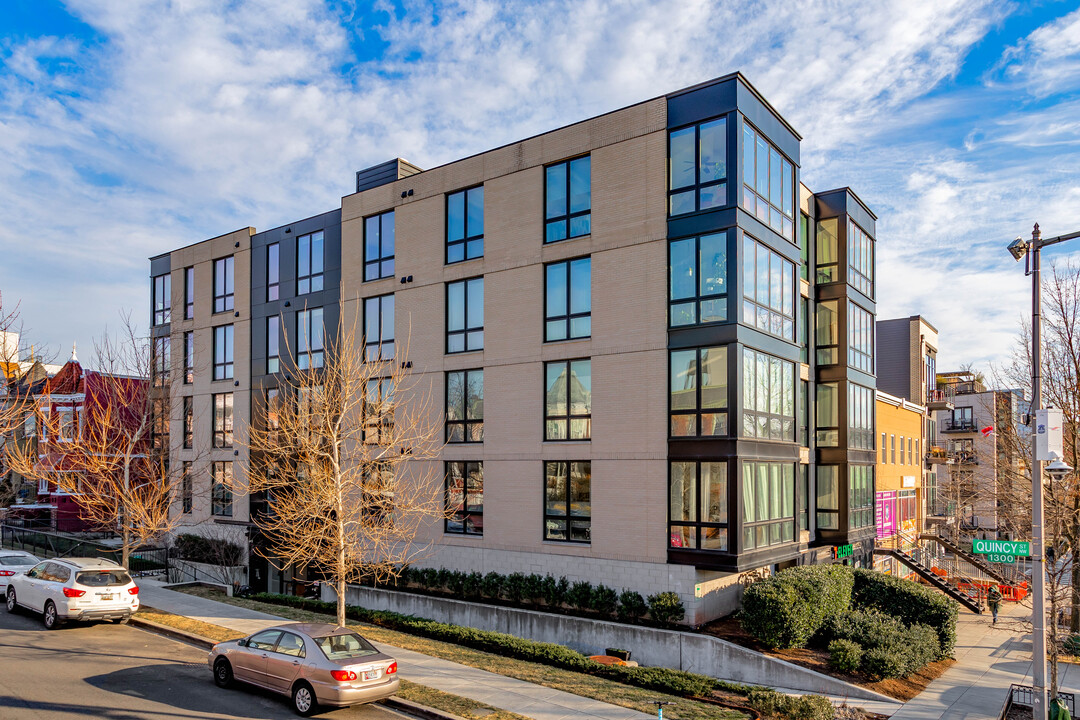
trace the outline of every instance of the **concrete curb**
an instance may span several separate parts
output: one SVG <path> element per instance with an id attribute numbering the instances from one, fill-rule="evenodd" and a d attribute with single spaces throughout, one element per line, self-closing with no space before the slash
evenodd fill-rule
<path id="1" fill-rule="evenodd" d="M 128 624 L 132 626 L 207 650 L 212 648 L 216 642 L 198 635 L 148 620 L 132 616 Z M 391 708 L 399 710 L 424 720 L 466 720 L 460 716 L 448 713 L 404 699 L 395 697 L 391 697 L 376 702 Z"/>

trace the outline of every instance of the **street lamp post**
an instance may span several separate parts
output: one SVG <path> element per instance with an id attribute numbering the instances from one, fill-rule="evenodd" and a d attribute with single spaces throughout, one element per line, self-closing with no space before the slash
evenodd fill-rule
<path id="1" fill-rule="evenodd" d="M 1045 720 L 1047 716 L 1045 599 L 1046 587 L 1043 540 L 1043 472 L 1042 461 L 1037 457 L 1036 445 L 1032 442 L 1032 480 L 1033 498 L 1032 519 L 1033 631 L 1033 720 Z M 1031 414 L 1042 407 L 1041 344 L 1041 302 L 1040 251 L 1044 247 L 1080 237 L 1080 232 L 1044 239 L 1036 222 L 1030 241 L 1019 237 L 1007 247 L 1015 260 L 1027 257 L 1029 264 L 1026 274 L 1032 275 L 1032 351 L 1033 393 Z M 1055 468 L 1052 477 L 1060 472 L 1060 468 Z"/>

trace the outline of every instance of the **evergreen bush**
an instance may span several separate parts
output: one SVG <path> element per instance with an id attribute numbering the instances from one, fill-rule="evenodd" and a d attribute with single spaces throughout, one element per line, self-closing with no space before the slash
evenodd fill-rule
<path id="1" fill-rule="evenodd" d="M 844 672 L 852 672 L 859 669 L 862 661 L 863 649 L 858 643 L 844 639 L 837 639 L 829 643 L 828 648 L 830 665 L 837 670 Z"/>
<path id="2" fill-rule="evenodd" d="M 586 611 L 592 609 L 593 586 L 588 582 L 583 581 L 574 583 L 566 594 L 566 601 L 570 606 L 582 611 Z"/>
<path id="3" fill-rule="evenodd" d="M 618 601 L 618 595 L 615 590 L 603 585 L 599 585 L 593 590 L 592 597 L 592 609 L 605 619 L 612 617 L 615 613 Z"/>
<path id="4" fill-rule="evenodd" d="M 939 645 L 939 653 L 934 659 L 952 656 L 956 642 L 956 628 L 958 604 L 930 587 L 872 570 L 855 569 L 853 601 L 859 606 L 875 608 L 898 618 L 908 625 L 922 624 L 931 626 L 937 634 Z"/>
<path id="5" fill-rule="evenodd" d="M 617 612 L 618 618 L 621 622 L 630 623 L 637 623 L 644 617 L 648 610 L 648 606 L 641 594 L 635 591 L 625 590 L 619 595 Z"/>
<path id="6" fill-rule="evenodd" d="M 503 576 L 496 572 L 492 571 L 483 576 L 480 588 L 482 594 L 489 599 L 498 599 L 501 593 L 503 584 Z"/>
<path id="7" fill-rule="evenodd" d="M 649 614 L 656 623 L 665 626 L 670 626 L 682 620 L 685 615 L 685 609 L 681 599 L 676 592 L 667 591 L 648 596 Z"/>
<path id="8" fill-rule="evenodd" d="M 523 573 L 515 572 L 506 577 L 503 582 L 503 594 L 509 601 L 515 604 L 520 604 L 525 595 L 525 582 L 526 577 Z"/>
<path id="9" fill-rule="evenodd" d="M 850 569 L 841 565 L 820 565 L 789 568 L 749 586 L 744 593 L 740 620 L 744 629 L 769 647 L 778 648 L 804 647 L 826 621 L 847 611 L 851 605 L 854 580 Z"/>

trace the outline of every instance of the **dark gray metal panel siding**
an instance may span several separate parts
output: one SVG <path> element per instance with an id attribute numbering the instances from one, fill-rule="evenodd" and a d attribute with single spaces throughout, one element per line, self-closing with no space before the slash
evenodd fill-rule
<path id="1" fill-rule="evenodd" d="M 151 259 L 150 277 L 155 277 L 166 274 L 171 272 L 171 255 L 164 255 Z"/>
<path id="2" fill-rule="evenodd" d="M 877 345 L 876 349 L 878 386 L 882 391 L 895 396 L 917 401 L 912 395 L 912 388 L 910 384 L 911 371 L 910 330 L 911 322 L 909 318 L 881 320 L 876 323 Z"/>
<path id="3" fill-rule="evenodd" d="M 356 172 L 356 192 L 378 187 L 415 174 L 422 172 L 422 169 L 399 158 L 394 159 L 360 171 Z"/>

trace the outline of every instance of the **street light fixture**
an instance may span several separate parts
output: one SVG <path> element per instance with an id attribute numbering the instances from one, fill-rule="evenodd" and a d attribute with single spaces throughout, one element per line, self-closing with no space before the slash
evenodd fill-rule
<path id="1" fill-rule="evenodd" d="M 1046 465 L 1045 470 L 1046 474 L 1050 476 L 1051 480 L 1061 480 L 1072 472 L 1073 468 L 1063 461 L 1061 457 L 1055 452 L 1051 452 L 1051 456 L 1052 460 Z"/>
<path id="2" fill-rule="evenodd" d="M 1047 720 L 1045 599 L 1046 587 L 1043 541 L 1043 468 L 1033 441 L 1032 446 L 1032 488 L 1033 492 L 1032 523 L 1032 591 L 1033 689 L 1032 714 L 1033 720 Z M 1032 381 L 1033 392 L 1031 412 L 1042 409 L 1040 251 L 1044 247 L 1080 237 L 1080 232 L 1044 239 L 1036 222 L 1030 241 L 1019 237 L 1006 248 L 1015 260 L 1027 259 L 1026 275 L 1032 275 Z M 1072 470 L 1067 464 L 1059 459 L 1050 463 L 1046 469 L 1051 480 L 1059 479 Z"/>

